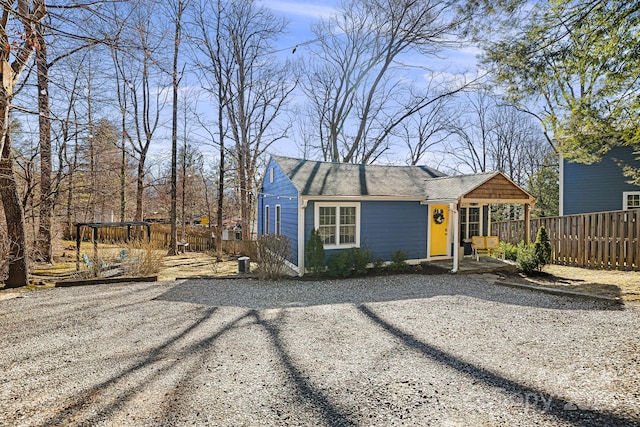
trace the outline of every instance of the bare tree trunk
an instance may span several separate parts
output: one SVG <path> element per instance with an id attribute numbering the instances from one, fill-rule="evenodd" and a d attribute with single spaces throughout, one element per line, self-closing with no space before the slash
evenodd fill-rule
<path id="1" fill-rule="evenodd" d="M 143 200 L 144 186 L 145 174 L 146 152 L 140 152 L 140 158 L 138 164 L 137 176 L 136 195 L 136 204 L 135 221 L 143 221 Z"/>
<path id="2" fill-rule="evenodd" d="M 120 177 L 120 221 L 123 222 L 126 220 L 126 177 L 126 148 L 124 135 L 121 140 L 121 154 Z"/>
<path id="3" fill-rule="evenodd" d="M 40 201 L 39 224 L 36 248 L 36 259 L 41 262 L 52 263 L 52 252 L 51 235 L 53 205 L 52 188 L 52 160 L 51 127 L 49 97 L 49 75 L 47 59 L 47 49 L 44 38 L 44 25 L 40 23 L 37 27 L 37 35 L 38 47 L 35 54 L 35 59 L 37 67 L 37 78 L 39 122 L 40 165 L 41 169 L 40 184 Z"/>
<path id="4" fill-rule="evenodd" d="M 10 134 L 6 132 L 3 147 L 0 157 L 0 192 L 7 225 L 7 232 L 10 246 L 9 251 L 9 273 L 7 281 L 5 283 L 5 287 L 12 288 L 24 286 L 28 285 L 28 260 L 26 248 L 26 236 L 24 216 L 24 212 L 19 197 L 16 178 L 14 171 L 14 160 L 11 151 L 11 143 Z"/>
<path id="5" fill-rule="evenodd" d="M 224 136 L 223 113 L 223 105 L 221 102 L 223 98 L 221 85 L 219 85 L 219 92 L 218 122 L 220 142 L 219 151 L 220 162 L 219 166 L 217 208 L 217 223 L 215 240 L 216 238 L 216 249 L 219 257 L 222 253 L 222 244 L 223 220 L 224 190 L 225 186 L 224 182 L 225 176 L 225 151 Z"/>
<path id="6" fill-rule="evenodd" d="M 10 244 L 9 257 L 9 277 L 5 283 L 5 287 L 16 287 L 28 285 L 28 263 L 24 213 L 20 200 L 18 191 L 11 146 L 10 129 L 10 110 L 15 84 L 31 59 L 35 45 L 34 28 L 44 18 L 46 11 L 43 0 L 39 0 L 34 2 L 22 1 L 17 2 L 17 10 L 13 8 L 14 2 L 3 2 L 1 7 L 0 26 L 0 123 L 1 130 L 0 139 L 0 194 L 2 201 Z M 7 31 L 11 30 L 11 37 Z M 12 57 L 14 62 L 9 63 Z M 17 38 L 12 37 L 17 34 Z"/>
<path id="7" fill-rule="evenodd" d="M 177 250 L 177 137 L 178 115 L 178 94 L 180 79 L 178 69 L 179 48 L 181 37 L 181 19 L 186 5 L 182 0 L 178 0 L 175 12 L 174 44 L 172 74 L 173 103 L 172 108 L 172 152 L 171 175 L 171 230 L 170 247 L 168 253 L 170 255 L 177 255 Z"/>
<path id="8" fill-rule="evenodd" d="M 181 220 L 182 224 L 181 237 L 181 241 L 186 241 L 186 212 L 185 207 L 186 199 L 186 188 L 187 166 L 187 151 L 186 138 L 183 146 L 182 161 L 181 170 L 182 168 L 181 191 Z"/>

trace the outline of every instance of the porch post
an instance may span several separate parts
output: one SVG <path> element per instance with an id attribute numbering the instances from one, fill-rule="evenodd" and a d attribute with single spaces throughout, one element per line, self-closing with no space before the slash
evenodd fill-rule
<path id="1" fill-rule="evenodd" d="M 298 274 L 301 278 L 305 273 L 306 268 L 305 263 L 305 226 L 304 222 L 305 214 L 305 210 L 307 206 L 307 201 L 300 196 L 298 214 L 298 270 L 299 268 Z"/>
<path id="2" fill-rule="evenodd" d="M 525 202 L 524 207 L 524 243 L 529 245 L 530 241 L 530 204 Z"/>
<path id="3" fill-rule="evenodd" d="M 76 229 L 76 271 L 80 271 L 80 266 L 79 262 L 80 258 L 81 236 L 80 233 L 81 225 L 80 225 L 76 223 L 75 225 Z"/>
<path id="4" fill-rule="evenodd" d="M 460 258 L 459 253 L 460 244 L 459 241 L 459 220 L 458 203 L 450 203 L 449 206 L 450 212 L 453 217 L 453 255 L 453 264 L 451 272 L 453 273 L 457 273 L 459 269 Z"/>

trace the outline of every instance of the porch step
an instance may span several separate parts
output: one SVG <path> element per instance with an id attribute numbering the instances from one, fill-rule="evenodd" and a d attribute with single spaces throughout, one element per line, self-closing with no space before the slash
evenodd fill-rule
<path id="1" fill-rule="evenodd" d="M 473 258 L 464 258 L 460 260 L 458 274 L 466 274 L 487 273 L 505 271 L 511 272 L 518 270 L 515 264 L 507 261 L 503 261 L 490 257 L 481 257 L 479 261 L 477 261 Z M 453 267 L 453 260 L 449 259 L 447 260 L 425 261 L 420 264 L 428 268 L 429 267 L 435 267 L 440 268 L 444 271 L 451 271 Z"/>

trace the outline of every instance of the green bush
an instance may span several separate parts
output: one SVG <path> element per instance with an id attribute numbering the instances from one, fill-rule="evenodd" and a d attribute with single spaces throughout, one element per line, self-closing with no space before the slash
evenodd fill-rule
<path id="1" fill-rule="evenodd" d="M 354 262 L 353 261 L 353 251 L 341 251 L 332 254 L 329 258 L 327 268 L 327 274 L 332 277 L 348 277 L 352 274 Z"/>
<path id="2" fill-rule="evenodd" d="M 383 258 L 381 257 L 377 257 L 373 262 L 373 267 L 374 271 L 378 273 L 382 271 L 385 267 L 385 262 Z"/>
<path id="3" fill-rule="evenodd" d="M 324 251 L 322 239 L 318 231 L 314 227 L 311 231 L 309 239 L 305 248 L 305 263 L 306 267 L 312 274 L 317 275 L 324 271 L 325 265 L 325 251 Z"/>
<path id="4" fill-rule="evenodd" d="M 403 272 L 408 270 L 409 266 L 406 261 L 408 257 L 404 251 L 399 250 L 392 253 L 391 263 L 389 267 L 392 271 L 397 272 Z"/>
<path id="5" fill-rule="evenodd" d="M 535 249 L 534 245 L 527 245 L 522 242 L 518 245 L 517 258 L 517 266 L 519 270 L 526 274 L 531 274 L 539 270 L 539 265 L 538 260 L 536 256 Z"/>
<path id="6" fill-rule="evenodd" d="M 543 267 L 551 262 L 552 253 L 552 249 L 551 244 L 549 240 L 548 234 L 544 226 L 541 226 L 538 231 L 536 236 L 536 240 L 534 244 L 534 250 L 537 262 L 538 262 L 538 269 L 542 270 Z"/>
<path id="7" fill-rule="evenodd" d="M 368 249 L 352 248 L 353 270 L 354 274 L 359 275 L 363 275 L 367 273 L 367 266 L 371 259 L 371 253 Z"/>
<path id="8" fill-rule="evenodd" d="M 502 250 L 503 251 L 505 255 L 505 259 L 510 260 L 515 262 L 517 259 L 518 252 L 518 248 L 517 246 L 507 242 L 500 242 L 500 250 Z"/>

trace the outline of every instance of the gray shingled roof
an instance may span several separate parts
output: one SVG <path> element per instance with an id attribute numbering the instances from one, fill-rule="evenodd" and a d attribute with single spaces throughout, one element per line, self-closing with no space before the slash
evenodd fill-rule
<path id="1" fill-rule="evenodd" d="M 482 174 L 448 177 L 436 170 L 423 166 L 396 166 L 360 165 L 312 161 L 278 156 L 272 156 L 302 196 L 340 196 L 401 197 L 421 199 L 448 200 L 456 199 L 472 190 L 495 174 Z"/>
<path id="2" fill-rule="evenodd" d="M 427 198 L 433 200 L 453 200 L 465 195 L 487 181 L 492 177 L 496 175 L 496 172 L 482 173 L 467 175 L 442 177 L 429 180 L 425 183 L 424 191 Z"/>

